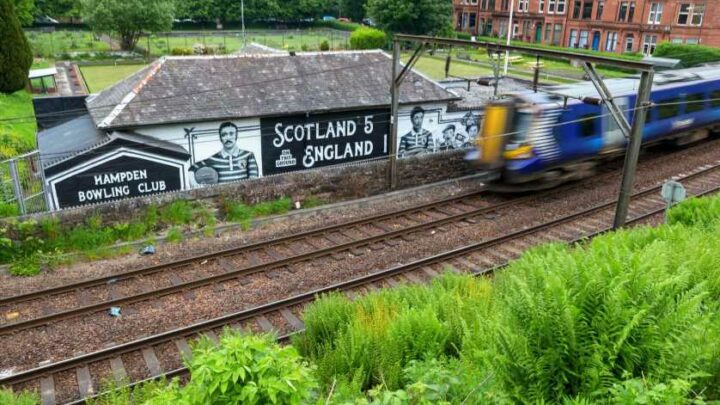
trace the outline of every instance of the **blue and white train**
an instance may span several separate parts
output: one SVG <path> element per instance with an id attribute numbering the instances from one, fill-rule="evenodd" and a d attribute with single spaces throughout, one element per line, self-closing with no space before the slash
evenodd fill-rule
<path id="1" fill-rule="evenodd" d="M 487 105 L 476 150 L 467 156 L 479 163 L 480 167 L 498 174 L 502 183 L 527 186 L 552 185 L 591 175 L 596 167 L 605 159 L 624 152 L 627 141 L 605 106 L 586 101 L 601 99 L 591 82 L 570 85 L 552 86 L 539 93 L 529 91 L 511 94 L 508 98 Z M 643 145 L 662 141 L 685 144 L 707 137 L 710 133 L 720 131 L 720 66 L 716 65 L 656 73 L 651 94 L 652 107 L 649 112 L 643 132 Z M 631 124 L 640 80 L 635 78 L 605 80 L 606 84 L 619 107 Z"/>

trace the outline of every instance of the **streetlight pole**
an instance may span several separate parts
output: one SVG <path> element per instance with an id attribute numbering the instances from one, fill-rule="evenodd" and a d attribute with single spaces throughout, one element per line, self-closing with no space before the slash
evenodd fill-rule
<path id="1" fill-rule="evenodd" d="M 513 27 L 514 5 L 515 0 L 511 0 L 510 7 L 509 19 L 507 37 L 506 46 L 510 46 Z M 506 50 L 505 57 L 504 70 L 504 74 L 506 77 L 508 73 L 509 57 L 509 50 Z"/>
<path id="2" fill-rule="evenodd" d="M 241 24 L 242 28 L 243 44 L 244 47 L 247 46 L 246 37 L 245 27 L 244 14 L 244 0 L 241 0 Z"/>

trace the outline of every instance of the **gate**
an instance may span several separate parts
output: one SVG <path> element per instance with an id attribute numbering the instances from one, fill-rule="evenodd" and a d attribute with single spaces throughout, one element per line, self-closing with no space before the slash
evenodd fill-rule
<path id="1" fill-rule="evenodd" d="M 44 175 L 41 164 L 39 151 L 34 151 L 29 153 L 0 162 L 0 201 L 5 205 L 15 205 L 19 214 L 22 215 L 47 211 L 48 207 L 44 185 Z"/>

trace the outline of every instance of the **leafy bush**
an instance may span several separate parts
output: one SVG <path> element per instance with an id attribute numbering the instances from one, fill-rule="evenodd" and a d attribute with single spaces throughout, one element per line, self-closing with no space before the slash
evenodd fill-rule
<path id="1" fill-rule="evenodd" d="M 167 233 L 165 238 L 167 242 L 174 243 L 181 242 L 183 239 L 183 235 L 181 230 L 176 227 L 172 227 Z"/>
<path id="2" fill-rule="evenodd" d="M 184 47 L 175 47 L 171 49 L 171 55 L 176 56 L 182 56 L 193 55 L 193 52 L 194 53 L 192 48 Z"/>
<path id="3" fill-rule="evenodd" d="M 456 35 L 458 39 L 465 40 L 470 40 L 472 39 L 472 35 L 468 33 L 462 32 L 457 32 Z"/>
<path id="4" fill-rule="evenodd" d="M 386 45 L 387 37 L 383 31 L 367 27 L 361 27 L 352 32 L 350 39 L 350 44 L 352 49 L 377 49 L 382 48 Z"/>
<path id="5" fill-rule="evenodd" d="M 24 392 L 16 395 L 10 390 L 2 388 L 0 388 L 0 404 L 7 405 L 35 405 L 40 403 L 40 399 L 37 394 Z"/>
<path id="6" fill-rule="evenodd" d="M 14 217 L 20 215 L 18 205 L 15 203 L 0 202 L 0 218 L 10 217 Z"/>
<path id="7" fill-rule="evenodd" d="M 681 60 L 683 65 L 687 67 L 692 67 L 700 64 L 720 61 L 720 49 L 699 45 L 692 45 L 676 44 L 666 42 L 659 44 L 652 56 L 676 59 Z"/>
<path id="8" fill-rule="evenodd" d="M 330 49 L 330 45 L 328 41 L 327 40 L 323 40 L 320 45 L 319 47 L 320 51 L 329 51 Z"/>
<path id="9" fill-rule="evenodd" d="M 273 215 L 277 215 L 285 213 L 292 209 L 292 201 L 286 197 L 273 201 L 260 203 L 253 205 L 247 205 L 243 203 L 229 199 L 226 197 L 222 197 L 221 200 L 223 213 L 227 221 L 243 223 L 248 228 L 250 224 L 250 221 L 254 218 Z"/>
<path id="10" fill-rule="evenodd" d="M 295 349 L 289 346 L 280 347 L 272 336 L 246 336 L 234 330 L 228 329 L 223 332 L 218 346 L 208 338 L 203 338 L 194 345 L 192 359 L 186 362 L 191 374 L 191 381 L 181 389 L 176 382 L 147 402 L 148 405 L 175 403 L 192 405 L 221 404 L 306 404 L 314 394 L 317 384 L 312 375 L 312 369 L 302 361 Z"/>

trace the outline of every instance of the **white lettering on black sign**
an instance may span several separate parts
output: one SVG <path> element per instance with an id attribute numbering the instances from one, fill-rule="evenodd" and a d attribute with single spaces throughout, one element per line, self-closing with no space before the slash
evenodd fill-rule
<path id="1" fill-rule="evenodd" d="M 269 118 L 261 119 L 262 148 L 263 156 L 263 174 L 270 174 L 300 170 L 368 159 L 388 155 L 387 149 L 389 128 L 388 122 L 389 110 L 371 110 L 370 111 L 337 113 L 316 115 Z"/>
<path id="2" fill-rule="evenodd" d="M 182 168 L 170 165 L 157 161 L 135 157 L 123 156 L 101 164 L 59 182 L 54 186 L 59 208 L 63 208 L 87 204 L 105 202 L 125 198 L 142 196 L 157 193 L 178 190 L 182 189 Z"/>

